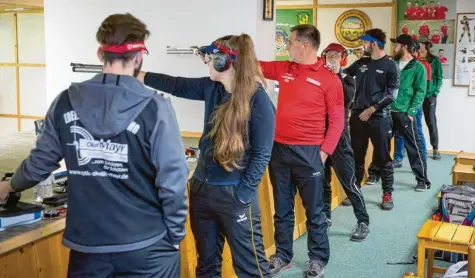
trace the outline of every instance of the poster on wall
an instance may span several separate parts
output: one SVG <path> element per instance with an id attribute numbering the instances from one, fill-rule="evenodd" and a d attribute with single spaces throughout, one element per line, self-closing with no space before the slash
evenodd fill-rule
<path id="1" fill-rule="evenodd" d="M 453 86 L 469 86 L 472 78 L 473 69 L 475 68 L 475 13 L 458 13 L 456 21 L 456 30 L 455 55 L 455 60 L 453 82 Z"/>
<path id="2" fill-rule="evenodd" d="M 301 24 L 313 24 L 313 9 L 277 9 L 276 14 L 276 27 L 275 46 L 275 50 L 276 60 L 280 61 L 284 61 L 289 59 L 288 53 L 286 49 L 287 44 L 290 36 L 290 29 L 294 26 Z"/>
<path id="3" fill-rule="evenodd" d="M 443 68 L 443 78 L 448 79 L 453 77 L 454 64 L 453 55 L 455 48 L 454 44 L 456 35 L 456 1 L 452 0 L 428 1 L 423 0 L 415 1 L 398 0 L 397 19 L 398 19 L 397 30 L 397 35 L 404 34 L 410 35 L 415 39 L 421 41 L 431 41 L 433 45 L 432 54 L 440 58 Z"/>

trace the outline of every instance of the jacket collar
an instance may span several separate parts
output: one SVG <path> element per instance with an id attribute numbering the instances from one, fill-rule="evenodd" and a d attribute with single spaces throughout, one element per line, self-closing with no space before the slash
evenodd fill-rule
<path id="1" fill-rule="evenodd" d="M 418 62 L 418 60 L 417 59 L 413 57 L 404 68 L 403 70 L 410 69 L 414 67 L 415 67 L 415 66 Z M 398 66 L 400 62 L 400 61 L 399 59 L 397 62 Z"/>

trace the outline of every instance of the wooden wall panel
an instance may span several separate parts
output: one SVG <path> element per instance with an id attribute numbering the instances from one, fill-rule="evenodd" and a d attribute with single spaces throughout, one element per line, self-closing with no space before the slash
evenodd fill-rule
<path id="1" fill-rule="evenodd" d="M 7 253 L 0 256 L 0 277 L 5 278 L 62 278 L 66 277 L 69 257 L 69 250 L 61 244 L 62 233 L 55 234 Z"/>

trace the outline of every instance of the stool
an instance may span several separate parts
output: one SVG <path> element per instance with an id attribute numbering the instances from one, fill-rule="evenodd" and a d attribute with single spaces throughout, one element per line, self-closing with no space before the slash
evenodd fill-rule
<path id="1" fill-rule="evenodd" d="M 475 183 L 475 172 L 473 169 L 473 165 L 469 165 L 455 164 L 452 170 L 453 181 L 453 185 L 460 185 L 466 182 L 470 182 Z"/>
<path id="2" fill-rule="evenodd" d="M 459 152 L 461 153 L 457 154 L 456 159 L 455 157 L 456 164 L 469 165 L 473 165 L 475 162 L 475 153 L 463 152 Z"/>
<path id="3" fill-rule="evenodd" d="M 439 221 L 427 220 L 417 235 L 418 241 L 418 251 L 417 276 L 421 278 L 425 278 L 424 268 L 425 262 L 425 250 L 428 249 L 428 277 L 433 277 L 433 273 L 444 274 L 447 269 L 436 267 L 433 266 L 434 258 L 434 250 L 441 250 L 450 252 L 454 252 L 462 254 L 468 254 L 469 248 L 470 245 L 475 243 L 475 231 L 474 227 L 453 224 Z"/>

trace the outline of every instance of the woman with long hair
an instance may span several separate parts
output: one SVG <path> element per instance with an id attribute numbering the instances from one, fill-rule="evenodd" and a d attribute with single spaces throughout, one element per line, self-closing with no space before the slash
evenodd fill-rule
<path id="1" fill-rule="evenodd" d="M 138 78 L 148 86 L 181 98 L 205 101 L 205 112 L 203 133 L 199 143 L 200 153 L 197 167 L 190 181 L 190 208 L 191 226 L 196 242 L 198 253 L 197 277 L 221 277 L 222 252 L 225 238 L 229 244 L 233 258 L 233 266 L 238 277 L 270 277 L 268 263 L 264 251 L 260 219 L 260 211 L 257 190 L 266 167 L 269 162 L 273 144 L 275 121 L 275 109 L 264 88 L 265 80 L 261 71 L 252 40 L 246 33 L 239 36 L 226 36 L 218 39 L 210 45 L 200 49 L 203 61 L 208 65 L 211 77 L 197 78 L 174 77 L 155 73 L 140 73 Z"/>

